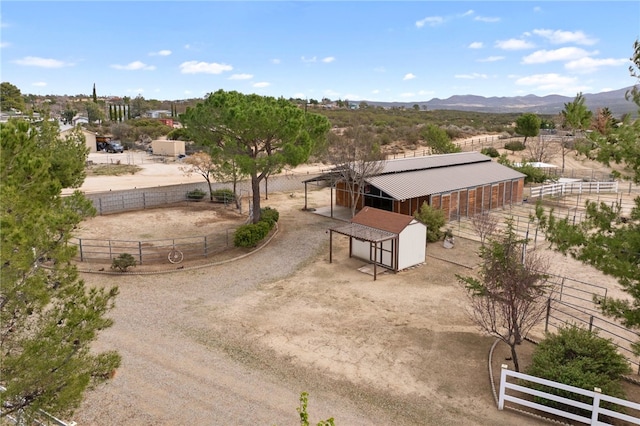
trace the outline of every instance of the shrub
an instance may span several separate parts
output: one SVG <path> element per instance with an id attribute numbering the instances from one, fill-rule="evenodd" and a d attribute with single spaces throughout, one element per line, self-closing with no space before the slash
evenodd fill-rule
<path id="1" fill-rule="evenodd" d="M 248 224 L 240 226 L 234 233 L 234 245 L 237 247 L 255 247 L 262 240 L 266 237 L 271 229 L 268 222 L 262 220 L 254 224 Z"/>
<path id="2" fill-rule="evenodd" d="M 216 201 L 220 202 L 229 203 L 235 201 L 235 195 L 231 189 L 228 189 L 224 188 L 226 189 L 221 189 L 215 190 L 211 193 Z"/>
<path id="3" fill-rule="evenodd" d="M 279 212 L 275 209 L 268 207 L 261 209 L 261 216 L 260 221 L 263 221 L 268 223 L 269 224 L 269 228 L 272 229 L 276 222 L 278 222 L 279 218 Z"/>
<path id="4" fill-rule="evenodd" d="M 441 230 L 446 221 L 444 212 L 442 210 L 433 208 L 426 202 L 424 202 L 420 209 L 414 213 L 414 217 L 419 221 L 423 223 L 427 226 L 427 242 L 434 242 L 440 240 L 444 234 Z"/>
<path id="5" fill-rule="evenodd" d="M 134 257 L 130 254 L 126 253 L 122 253 L 117 257 L 112 260 L 111 269 L 117 269 L 121 272 L 125 272 L 131 267 L 135 267 L 137 263 Z"/>
<path id="6" fill-rule="evenodd" d="M 562 328 L 555 334 L 549 334 L 534 350 L 531 366 L 526 370 L 527 374 L 573 386 L 589 390 L 599 387 L 602 393 L 624 399 L 624 393 L 621 383 L 621 376 L 630 372 L 630 368 L 625 358 L 617 350 L 614 344 L 609 340 L 599 337 L 597 333 L 573 325 Z M 591 403 L 590 398 L 554 388 L 532 384 L 532 387 L 548 393 L 584 402 Z M 561 406 L 556 402 L 540 398 L 537 401 L 548 406 L 556 407 Z M 575 407 L 562 407 L 567 410 L 577 412 Z M 616 409 L 610 405 L 608 409 Z"/>
<path id="7" fill-rule="evenodd" d="M 518 141 L 513 141 L 505 143 L 504 148 L 508 150 L 513 152 L 517 151 L 521 151 L 525 149 L 525 145 L 522 142 Z"/>
<path id="8" fill-rule="evenodd" d="M 492 147 L 485 147 L 487 148 L 482 148 L 481 153 L 490 157 L 493 158 L 499 157 L 500 155 L 496 148 Z"/>
<path id="9" fill-rule="evenodd" d="M 187 192 L 187 198 L 190 199 L 203 199 L 206 194 L 205 192 L 199 189 L 194 189 L 194 190 Z"/>

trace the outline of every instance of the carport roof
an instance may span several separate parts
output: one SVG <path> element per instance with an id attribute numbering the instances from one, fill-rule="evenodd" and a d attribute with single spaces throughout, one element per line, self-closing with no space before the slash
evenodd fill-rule
<path id="1" fill-rule="evenodd" d="M 510 168 L 492 161 L 483 161 L 483 162 L 463 164 L 397 173 L 378 175 L 370 178 L 366 181 L 398 201 L 435 194 L 449 192 L 466 188 L 476 187 L 505 181 L 522 179 L 525 175 Z"/>
<path id="2" fill-rule="evenodd" d="M 350 223 L 342 225 L 330 229 L 331 231 L 364 241 L 376 243 L 396 238 L 398 234 L 355 223 Z"/>

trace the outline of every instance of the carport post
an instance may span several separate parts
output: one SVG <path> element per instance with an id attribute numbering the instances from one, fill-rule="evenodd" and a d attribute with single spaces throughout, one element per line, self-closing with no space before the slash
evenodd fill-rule
<path id="1" fill-rule="evenodd" d="M 374 281 L 377 280 L 377 242 L 374 242 Z"/>

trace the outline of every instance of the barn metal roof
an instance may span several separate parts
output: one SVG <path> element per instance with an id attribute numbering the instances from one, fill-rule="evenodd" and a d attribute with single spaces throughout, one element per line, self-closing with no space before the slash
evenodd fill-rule
<path id="1" fill-rule="evenodd" d="M 466 152 L 405 158 L 386 160 L 383 168 L 379 173 L 380 175 L 384 174 L 415 171 L 420 170 L 454 166 L 482 162 L 490 162 L 491 158 L 480 153 L 474 151 L 472 152 Z"/>
<path id="2" fill-rule="evenodd" d="M 523 178 L 525 175 L 510 168 L 489 160 L 485 161 L 438 167 L 419 170 L 378 175 L 367 179 L 368 183 L 378 188 L 396 200 L 403 200 L 435 194 L 448 192 L 466 188 L 479 186 Z M 477 154 L 483 157 L 489 158 L 481 154 Z"/>

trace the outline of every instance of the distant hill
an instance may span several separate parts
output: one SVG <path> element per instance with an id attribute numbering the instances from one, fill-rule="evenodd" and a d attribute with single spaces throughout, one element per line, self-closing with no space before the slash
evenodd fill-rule
<path id="1" fill-rule="evenodd" d="M 499 113 L 520 113 L 529 112 L 539 114 L 557 114 L 563 110 L 565 104 L 573 101 L 575 96 L 571 97 L 556 95 L 550 95 L 542 97 L 533 95 L 510 97 L 487 97 L 471 95 L 456 95 L 445 99 L 434 98 L 428 101 L 416 102 L 387 102 L 363 101 L 370 105 L 388 108 L 397 107 L 412 108 L 417 104 L 421 109 L 434 110 L 454 110 Z M 625 94 L 631 87 L 617 90 L 592 94 L 584 94 L 586 107 L 595 112 L 599 108 L 608 107 L 614 116 L 619 116 L 626 113 L 637 114 L 639 108 L 634 103 L 625 99 Z M 351 101 L 357 104 L 361 101 Z"/>

